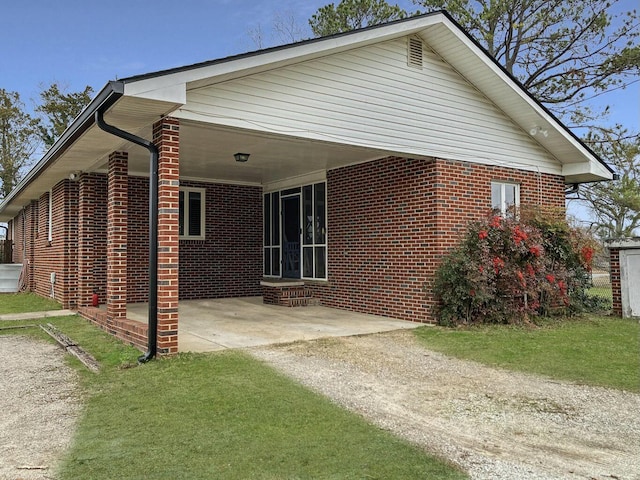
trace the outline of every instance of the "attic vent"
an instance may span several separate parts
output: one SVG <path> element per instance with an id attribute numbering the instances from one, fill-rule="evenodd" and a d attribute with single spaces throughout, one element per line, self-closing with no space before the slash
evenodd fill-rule
<path id="1" fill-rule="evenodd" d="M 408 42 L 408 50 L 407 54 L 408 64 L 410 67 L 419 68 L 421 69 L 423 65 L 423 43 L 421 39 L 416 37 L 409 37 Z"/>

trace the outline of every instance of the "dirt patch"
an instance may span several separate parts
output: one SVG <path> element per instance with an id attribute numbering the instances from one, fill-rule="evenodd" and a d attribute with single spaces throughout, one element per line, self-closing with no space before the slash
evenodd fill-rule
<path id="1" fill-rule="evenodd" d="M 640 479 L 640 395 L 611 389 L 577 385 L 486 367 L 476 363 L 458 360 L 426 350 L 416 342 L 411 332 L 399 331 L 390 333 L 358 337 L 346 337 L 251 349 L 251 353 L 352 411 L 434 453 L 448 459 L 468 472 L 472 479 Z"/>
<path id="2" fill-rule="evenodd" d="M 0 479 L 40 480 L 53 478 L 57 462 L 70 444 L 80 409 L 76 373 L 64 363 L 64 353 L 58 346 L 26 337 L 10 335 L 0 337 L 0 350 L 2 358 L 0 362 Z"/>

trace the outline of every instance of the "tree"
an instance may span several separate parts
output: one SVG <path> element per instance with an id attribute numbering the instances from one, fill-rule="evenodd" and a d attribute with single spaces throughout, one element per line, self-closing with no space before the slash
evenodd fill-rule
<path id="1" fill-rule="evenodd" d="M 53 83 L 45 90 L 41 91 L 40 95 L 42 103 L 34 109 L 42 115 L 39 121 L 38 129 L 38 133 L 44 144 L 46 150 L 48 150 L 72 122 L 89 103 L 94 90 L 90 86 L 86 86 L 83 91 L 67 93 L 65 87 L 57 83 Z"/>
<path id="2" fill-rule="evenodd" d="M 640 228 L 640 135 L 628 135 L 626 130 L 617 127 L 613 129 L 601 129 L 590 132 L 586 140 L 596 152 L 610 161 L 620 178 L 611 182 L 601 182 L 584 185 L 578 193 L 578 199 L 585 204 L 593 214 L 595 230 L 601 238 L 621 238 L 634 236 L 634 231 Z"/>
<path id="3" fill-rule="evenodd" d="M 21 101 L 18 93 L 0 89 L 0 199 L 7 196 L 20 179 L 23 170 L 28 164 L 37 146 L 37 121 L 24 111 L 24 105 Z"/>
<path id="4" fill-rule="evenodd" d="M 309 21 L 313 34 L 317 37 L 325 36 L 383 23 L 407 17 L 407 12 L 396 5 L 389 5 L 385 0 L 343 0 L 336 6 L 332 3 L 318 9 Z"/>
<path id="5" fill-rule="evenodd" d="M 614 7 L 618 0 L 415 0 L 417 4 L 433 9 L 446 9 L 504 68 L 515 76 L 537 98 L 558 114 L 571 114 L 591 96 L 632 82 L 640 71 L 639 19 L 635 11 L 622 14 L 613 14 Z"/>

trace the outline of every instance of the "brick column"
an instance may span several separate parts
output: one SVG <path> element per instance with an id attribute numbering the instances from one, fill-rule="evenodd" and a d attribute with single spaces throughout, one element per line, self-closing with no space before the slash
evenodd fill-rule
<path id="1" fill-rule="evenodd" d="M 610 280 L 612 288 L 612 309 L 614 314 L 619 317 L 622 317 L 623 313 L 622 306 L 622 295 L 620 259 L 620 249 L 609 247 L 610 265 Z"/>
<path id="2" fill-rule="evenodd" d="M 107 320 L 121 319 L 126 318 L 127 284 L 127 215 L 128 193 L 128 154 L 124 152 L 114 152 L 109 156 L 108 168 L 107 213 Z"/>
<path id="3" fill-rule="evenodd" d="M 95 231 L 96 219 L 95 221 L 96 203 L 100 200 L 96 197 L 95 180 L 95 176 L 92 174 L 83 173 L 79 180 L 78 209 L 78 307 L 91 305 L 93 290 L 97 288 L 95 284 L 96 280 L 93 275 L 93 270 L 95 259 Z"/>
<path id="4" fill-rule="evenodd" d="M 157 341 L 158 353 L 164 355 L 178 353 L 178 298 L 179 290 L 178 281 L 179 239 L 178 235 L 179 219 L 179 120 L 171 118 L 165 118 L 155 124 L 153 130 L 153 141 L 159 151 L 159 193 L 158 260 L 158 330 Z"/>

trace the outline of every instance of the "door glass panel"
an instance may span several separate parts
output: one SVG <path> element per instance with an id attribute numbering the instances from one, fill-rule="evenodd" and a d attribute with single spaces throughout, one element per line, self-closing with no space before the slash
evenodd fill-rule
<path id="1" fill-rule="evenodd" d="M 311 185 L 303 187 L 303 215 L 304 229 L 303 242 L 306 246 L 313 243 L 313 208 L 312 187 Z"/>
<path id="2" fill-rule="evenodd" d="M 300 195 L 290 197 L 284 197 L 282 201 L 282 277 L 293 278 L 300 278 L 300 238 L 301 234 L 300 223 Z"/>
<path id="3" fill-rule="evenodd" d="M 314 185 L 315 195 L 315 220 L 314 218 L 315 240 L 315 244 L 322 244 L 326 243 L 326 220 L 325 197 L 325 183 L 319 183 Z"/>
<path id="4" fill-rule="evenodd" d="M 268 276 L 271 275 L 271 251 L 269 248 L 265 248 L 264 251 L 264 267 L 263 274 Z"/>
<path id="5" fill-rule="evenodd" d="M 307 278 L 313 278 L 313 266 L 314 260 L 313 255 L 313 247 L 303 247 L 303 276 Z"/>
<path id="6" fill-rule="evenodd" d="M 271 245 L 270 225 L 271 221 L 270 216 L 271 205 L 270 201 L 270 197 L 269 193 L 264 195 L 263 216 L 264 236 L 263 240 L 264 242 L 264 246 L 268 246 Z"/>
<path id="7" fill-rule="evenodd" d="M 272 256 L 272 260 L 271 264 L 272 268 L 272 275 L 276 276 L 280 275 L 280 249 L 278 248 L 272 248 L 271 250 Z"/>
<path id="8" fill-rule="evenodd" d="M 326 247 L 315 247 L 315 278 L 326 278 Z"/>
<path id="9" fill-rule="evenodd" d="M 272 241 L 271 245 L 280 245 L 280 235 L 279 220 L 280 214 L 279 197 L 279 193 L 272 193 L 271 212 L 271 227 Z"/>

